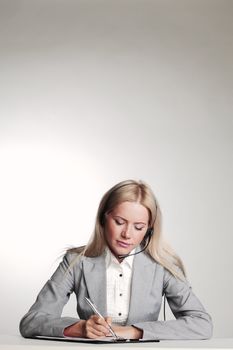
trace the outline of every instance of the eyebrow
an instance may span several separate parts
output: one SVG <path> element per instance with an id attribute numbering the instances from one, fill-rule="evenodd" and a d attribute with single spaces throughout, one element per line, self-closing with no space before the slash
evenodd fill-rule
<path id="1" fill-rule="evenodd" d="M 127 221 L 129 221 L 121 216 L 117 215 L 112 215 L 115 217 L 121 218 L 122 220 Z M 139 221 L 141 222 L 134 222 L 134 224 L 140 224 L 147 225 L 147 223 L 143 222 Z"/>

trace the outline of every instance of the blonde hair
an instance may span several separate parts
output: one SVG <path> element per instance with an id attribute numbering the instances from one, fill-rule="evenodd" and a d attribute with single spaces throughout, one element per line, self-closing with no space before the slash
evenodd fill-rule
<path id="1" fill-rule="evenodd" d="M 127 180 L 119 183 L 114 186 L 108 191 L 104 195 L 100 202 L 95 223 L 94 231 L 87 245 L 83 247 L 69 249 L 70 252 L 74 252 L 80 255 L 91 257 L 100 256 L 104 251 L 107 244 L 105 239 L 104 232 L 105 215 L 112 210 L 116 206 L 121 203 L 126 201 L 133 202 L 138 202 L 148 209 L 149 215 L 149 227 L 153 229 L 153 233 L 148 246 L 145 251 L 151 258 L 168 270 L 176 277 L 183 279 L 186 275 L 183 263 L 176 253 L 172 249 L 164 240 L 162 236 L 162 217 L 160 208 L 156 199 L 152 191 L 148 185 L 141 181 Z"/>

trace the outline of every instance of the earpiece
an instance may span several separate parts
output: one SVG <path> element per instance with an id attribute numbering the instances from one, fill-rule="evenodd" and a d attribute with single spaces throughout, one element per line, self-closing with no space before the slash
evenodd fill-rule
<path id="1" fill-rule="evenodd" d="M 151 239 L 152 236 L 154 231 L 153 228 L 148 228 L 144 237 L 144 241 L 145 240 L 149 238 Z"/>

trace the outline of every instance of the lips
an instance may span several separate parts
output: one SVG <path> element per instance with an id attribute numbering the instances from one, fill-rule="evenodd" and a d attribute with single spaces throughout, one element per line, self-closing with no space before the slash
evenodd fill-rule
<path id="1" fill-rule="evenodd" d="M 131 245 L 127 243 L 122 241 L 117 241 L 117 243 L 120 247 L 125 248 L 131 247 L 129 246 Z"/>

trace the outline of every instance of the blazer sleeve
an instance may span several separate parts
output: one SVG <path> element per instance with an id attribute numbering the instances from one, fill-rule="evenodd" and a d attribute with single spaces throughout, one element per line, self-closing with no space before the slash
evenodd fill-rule
<path id="1" fill-rule="evenodd" d="M 63 336 L 63 332 L 65 328 L 79 321 L 79 318 L 65 317 L 61 317 L 63 308 L 68 301 L 71 293 L 74 291 L 74 274 L 73 270 L 70 266 L 71 259 L 71 254 L 66 254 L 53 275 L 47 282 L 39 293 L 35 302 L 26 314 L 21 320 L 19 326 L 20 332 L 23 337 L 33 337 L 38 335 L 55 336 Z"/>
<path id="2" fill-rule="evenodd" d="M 173 276 L 169 271 L 165 270 L 164 279 L 164 292 L 171 310 L 176 318 L 176 320 L 144 322 L 134 324 L 134 326 L 143 330 L 143 338 L 166 340 L 199 339 L 208 339 L 212 337 L 213 325 L 210 315 L 206 312 L 202 304 L 193 292 L 191 287 L 187 280 L 183 281 Z"/>

